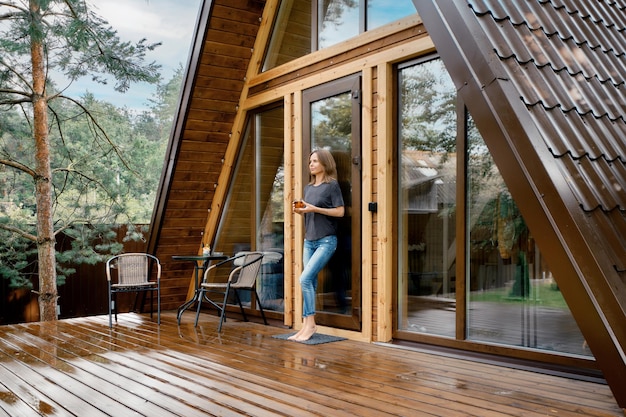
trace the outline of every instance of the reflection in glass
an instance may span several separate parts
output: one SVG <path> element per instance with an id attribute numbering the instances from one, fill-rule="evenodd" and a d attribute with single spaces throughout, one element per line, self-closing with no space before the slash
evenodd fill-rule
<path id="1" fill-rule="evenodd" d="M 434 334 L 451 337 L 455 336 L 455 250 L 456 246 L 455 233 L 456 168 L 455 137 L 456 128 L 455 109 L 455 89 L 440 59 L 400 67 L 398 73 L 399 123 L 398 130 L 400 155 L 398 177 L 399 234 L 398 239 L 398 329 L 407 331 Z"/>
<path id="2" fill-rule="evenodd" d="M 263 263 L 257 286 L 257 291 L 264 309 L 270 310 L 283 311 L 284 289 L 283 268 L 284 246 L 284 114 L 282 106 L 274 109 L 259 113 L 255 116 L 256 130 L 256 148 L 257 154 L 256 161 L 257 179 L 255 183 L 256 203 L 256 248 L 264 253 Z"/>
<path id="3" fill-rule="evenodd" d="M 263 264 L 257 284 L 257 291 L 264 310 L 283 311 L 284 290 L 283 285 L 284 229 L 284 154 L 283 142 L 284 138 L 283 108 L 280 107 L 258 113 L 252 116 L 246 129 L 240 157 L 236 167 L 217 235 L 214 249 L 229 255 L 242 251 L 254 249 L 264 252 Z M 242 301 L 250 306 L 250 297 L 244 291 Z M 221 270 L 220 276 L 226 276 Z"/>
<path id="4" fill-rule="evenodd" d="M 318 49 L 322 49 L 358 35 L 359 33 L 359 0 L 319 0 L 318 7 Z"/>
<path id="5" fill-rule="evenodd" d="M 297 58 L 307 55 L 311 52 L 312 23 L 311 0 L 287 0 L 281 2 L 277 17 L 272 32 L 263 65 L 262 71 L 266 71 Z"/>
<path id="6" fill-rule="evenodd" d="M 467 337 L 471 340 L 518 346 L 574 354 L 591 355 L 552 274 L 506 186 L 482 138 L 475 127 L 472 119 L 468 117 L 468 209 L 467 226 L 469 231 L 468 242 L 468 310 Z"/>
<path id="7" fill-rule="evenodd" d="M 415 7 L 412 0 L 367 0 L 367 30 L 371 30 L 412 14 L 416 13 Z"/>

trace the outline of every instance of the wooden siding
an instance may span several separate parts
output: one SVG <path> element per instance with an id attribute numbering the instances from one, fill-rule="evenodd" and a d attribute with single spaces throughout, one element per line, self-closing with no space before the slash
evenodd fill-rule
<path id="1" fill-rule="evenodd" d="M 346 340 L 313 346 L 272 338 L 289 330 L 229 319 L 220 335 L 216 333 L 217 316 L 202 314 L 198 328 L 194 328 L 187 316 L 183 325 L 177 326 L 174 312 L 166 312 L 159 326 L 146 315 L 123 314 L 110 331 L 107 315 L 48 322 L 0 326 L 0 416 L 163 416 L 377 416 L 505 417 L 576 416 L 617 417 L 622 415 L 607 386 L 598 381 L 583 381 L 498 366 L 494 363 L 470 361 L 452 355 L 442 356 L 420 351 Z"/>

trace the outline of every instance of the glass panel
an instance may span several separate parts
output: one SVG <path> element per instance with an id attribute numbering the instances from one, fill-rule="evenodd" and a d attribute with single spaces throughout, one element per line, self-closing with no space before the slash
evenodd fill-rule
<path id="1" fill-rule="evenodd" d="M 312 14 L 311 0 L 283 0 L 281 4 L 272 33 L 263 66 L 262 71 L 266 71 L 270 69 L 295 59 L 306 55 L 311 52 Z"/>
<path id="2" fill-rule="evenodd" d="M 367 0 L 367 30 L 371 30 L 404 17 L 417 13 L 412 0 Z"/>
<path id="3" fill-rule="evenodd" d="M 358 35 L 359 33 L 359 0 L 319 0 L 318 7 L 318 49 L 334 45 L 340 42 Z"/>
<path id="4" fill-rule="evenodd" d="M 351 314 L 353 309 L 351 261 L 352 257 L 351 236 L 351 165 L 352 143 L 352 96 L 351 92 L 347 92 L 311 103 L 311 149 L 324 148 L 330 150 L 336 162 L 337 167 L 338 181 L 342 190 L 346 211 L 346 215 L 339 220 L 338 236 L 338 248 L 327 266 L 318 274 L 318 299 L 316 305 L 316 311 L 344 314 Z M 358 304 L 361 300 L 353 300 Z"/>
<path id="5" fill-rule="evenodd" d="M 283 109 L 281 107 L 259 113 L 251 117 L 252 122 L 247 126 L 240 156 L 224 209 L 215 243 L 215 250 L 231 255 L 241 251 L 255 249 L 264 252 L 264 259 L 257 285 L 257 291 L 264 309 L 283 312 L 283 293 L 284 215 L 283 202 L 284 188 Z M 242 291 L 241 298 L 244 305 L 250 306 L 250 294 Z M 228 272 L 223 270 L 215 272 L 215 280 L 227 278 Z"/>
<path id="6" fill-rule="evenodd" d="M 399 207 L 398 260 L 398 330 L 434 334 L 451 337 L 455 337 L 455 234 L 456 164 L 455 141 L 456 130 L 455 89 L 441 61 L 437 59 L 398 69 L 399 124 L 398 128 L 399 142 L 398 203 Z"/>
<path id="7" fill-rule="evenodd" d="M 254 193 L 254 170 L 245 168 L 254 166 L 254 131 L 249 125 L 245 133 L 242 146 L 221 219 L 219 228 L 214 245 L 214 250 L 231 256 L 240 251 L 253 249 L 251 243 L 255 236 L 251 233 L 254 229 L 253 221 Z"/>
<path id="8" fill-rule="evenodd" d="M 284 286 L 283 272 L 284 238 L 284 137 L 283 107 L 279 107 L 256 115 L 257 161 L 257 211 L 257 249 L 264 252 L 264 257 L 257 290 L 264 309 L 270 310 L 283 311 Z"/>
<path id="9" fill-rule="evenodd" d="M 469 117 L 468 122 L 468 209 L 467 226 L 469 231 L 468 242 L 468 286 L 469 290 L 467 335 L 468 339 L 572 354 L 591 355 L 542 254 L 510 194 L 482 138 Z"/>

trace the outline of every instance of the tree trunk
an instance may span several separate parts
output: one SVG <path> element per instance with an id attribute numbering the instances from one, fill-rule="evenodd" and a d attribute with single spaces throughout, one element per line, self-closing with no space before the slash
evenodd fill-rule
<path id="1" fill-rule="evenodd" d="M 33 84 L 33 116 L 36 166 L 35 185 L 36 200 L 39 294 L 40 321 L 52 321 L 57 319 L 57 298 L 55 244 L 52 203 L 52 176 L 50 156 L 50 144 L 48 132 L 48 108 L 47 104 L 45 58 L 41 27 L 41 10 L 38 0 L 30 0 L 30 9 L 32 14 L 31 53 Z"/>

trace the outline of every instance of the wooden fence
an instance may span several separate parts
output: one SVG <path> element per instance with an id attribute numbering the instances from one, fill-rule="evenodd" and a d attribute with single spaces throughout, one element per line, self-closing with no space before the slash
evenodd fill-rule
<path id="1" fill-rule="evenodd" d="M 84 264 L 76 265 L 67 265 L 76 268 L 76 272 L 67 278 L 65 283 L 58 288 L 59 297 L 58 302 L 60 310 L 59 318 L 81 317 L 104 314 L 108 312 L 107 304 L 108 300 L 107 287 L 104 262 L 93 265 Z M 0 277 L 0 325 L 4 324 L 39 321 L 39 309 L 37 299 L 37 295 L 27 288 L 14 289 L 9 287 L 9 281 Z M 126 226 L 119 226 L 117 229 L 118 241 L 124 244 L 124 252 L 145 252 L 147 247 L 145 241 L 122 242 L 126 232 Z M 128 311 L 132 305 L 132 296 L 128 294 L 118 294 L 118 306 L 121 311 Z M 57 249 L 60 250 L 72 244 L 62 236 L 57 238 Z M 32 280 L 34 290 L 38 289 L 38 277 L 35 270 Z"/>

